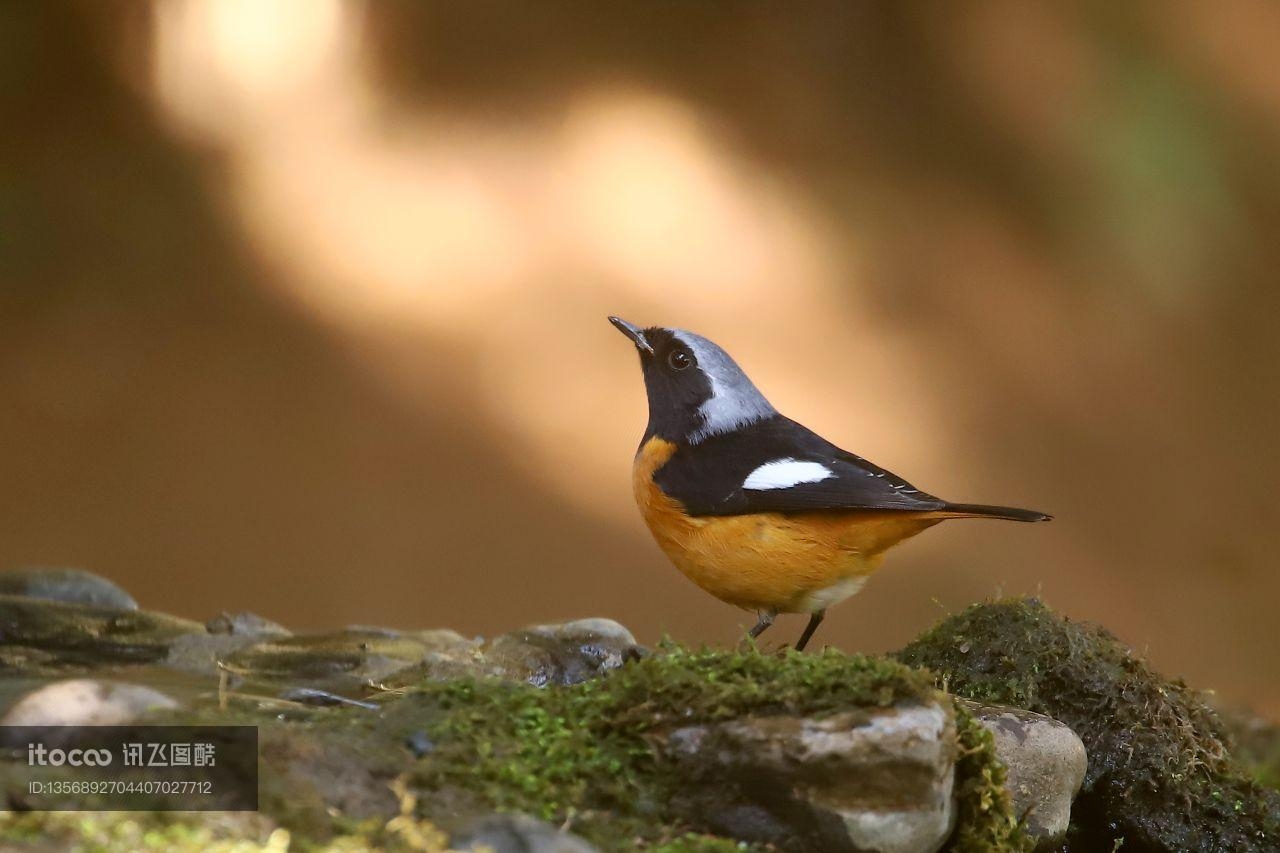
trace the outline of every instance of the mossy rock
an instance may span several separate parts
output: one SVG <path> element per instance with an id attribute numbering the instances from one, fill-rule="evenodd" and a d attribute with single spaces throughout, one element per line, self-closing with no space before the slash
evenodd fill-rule
<path id="1" fill-rule="evenodd" d="M 1062 618 L 1034 599 L 1011 599 L 977 605 L 945 620 L 896 655 L 905 664 L 933 669 L 951 692 L 977 700 L 1007 704 L 1052 716 L 1070 726 L 1087 745 L 1089 764 L 1082 792 L 1074 807 L 1067 850 L 1109 850 L 1123 839 L 1124 851 L 1198 850 L 1269 851 L 1280 845 L 1280 795 L 1256 784 L 1230 757 L 1222 724 L 1203 698 L 1180 681 L 1164 679 L 1103 628 Z"/>
<path id="2" fill-rule="evenodd" d="M 421 662 L 435 650 L 429 640 L 409 635 L 373 629 L 348 629 L 325 634 L 273 637 L 233 650 L 218 659 L 221 667 L 233 675 L 253 683 L 267 682 L 320 688 L 342 692 L 359 692 L 368 683 L 381 681 L 394 673 Z"/>
<path id="3" fill-rule="evenodd" d="M 48 665 L 93 667 L 116 663 L 146 663 L 163 659 L 174 639 L 189 634 L 204 634 L 206 630 L 202 624 L 160 613 L 59 602 L 22 596 L 0 595 L 0 637 L 7 646 L 39 650 Z"/>
<path id="4" fill-rule="evenodd" d="M 448 808 L 483 807 L 528 813 L 553 822 L 570 821 L 576 832 L 606 850 L 632 850 L 637 843 L 663 850 L 727 850 L 731 840 L 687 833 L 699 830 L 669 812 L 674 795 L 686 780 L 651 747 L 671 728 L 753 716 L 821 716 L 857 708 L 879 708 L 939 700 L 929 675 L 889 661 L 830 650 L 813 654 L 691 650 L 668 643 L 644 659 L 630 663 L 600 679 L 566 687 L 538 690 L 525 685 L 486 680 L 424 684 L 386 706 L 386 723 L 397 724 L 405 731 L 424 722 L 434 751 L 416 766 L 411 778 L 431 817 L 448 823 Z M 1001 784 L 1004 777 L 987 732 L 962 714 L 959 823 L 952 850 L 1023 849 L 1028 843 L 1017 826 Z"/>
<path id="5" fill-rule="evenodd" d="M 828 651 L 812 654 L 695 650 L 665 644 L 642 660 L 629 662 L 599 679 L 569 686 L 541 688 L 494 679 L 424 682 L 374 697 L 379 709 L 298 707 L 282 714 L 279 701 L 259 705 L 235 697 L 225 709 L 213 704 L 152 715 L 148 721 L 259 725 L 261 816 L 303 849 L 337 843 L 348 849 L 404 846 L 402 834 L 433 826 L 448 833 L 492 812 L 524 813 L 564 826 L 606 851 L 641 849 L 714 853 L 758 849 L 706 830 L 671 810 L 672 793 L 687 782 L 652 744 L 674 727 L 767 715 L 825 716 L 855 708 L 881 708 L 946 700 L 934 689 L 932 675 L 887 660 Z M 1026 848 L 1001 785 L 1003 772 L 986 731 L 958 710 L 958 824 L 950 849 L 969 852 Z M 205 816 L 119 816 L 145 826 L 145 836 L 169 842 L 189 836 L 204 841 L 228 837 L 204 827 Z M 35 838 L 44 818 L 28 816 L 0 828 L 0 845 Z M 133 823 L 112 828 L 110 816 L 93 816 L 93 837 L 136 838 L 138 830 Z M 69 828 L 50 815 L 48 825 L 65 837 Z M 267 830 L 259 830 L 258 844 L 269 843 Z M 100 849 L 134 849 L 124 842 Z"/>

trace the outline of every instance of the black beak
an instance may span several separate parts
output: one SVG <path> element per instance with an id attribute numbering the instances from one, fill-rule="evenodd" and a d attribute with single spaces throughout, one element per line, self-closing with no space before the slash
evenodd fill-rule
<path id="1" fill-rule="evenodd" d="M 608 319 L 614 326 L 631 340 L 639 350 L 651 356 L 654 355 L 654 350 L 645 338 L 642 330 L 638 327 L 616 316 L 610 316 Z"/>

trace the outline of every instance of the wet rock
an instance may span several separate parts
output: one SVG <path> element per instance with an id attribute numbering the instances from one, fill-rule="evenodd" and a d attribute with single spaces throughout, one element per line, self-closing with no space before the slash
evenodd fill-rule
<path id="1" fill-rule="evenodd" d="M 1072 802 L 1081 787 L 1087 767 L 1087 756 L 1083 742 L 1068 726 L 1050 717 L 1006 706 L 988 705 L 958 698 L 994 737 L 997 755 L 1007 768 L 1006 788 L 1012 798 L 1014 814 L 1025 818 L 1025 827 L 1032 836 L 1052 842 L 1060 840 L 1068 830 Z"/>
<path id="2" fill-rule="evenodd" d="M 644 652 L 627 629 L 612 619 L 592 618 L 558 624 L 536 625 L 498 637 L 484 649 L 486 673 L 497 677 L 521 681 L 537 686 L 576 684 L 596 677 L 609 670 L 618 668 L 627 660 Z"/>
<path id="3" fill-rule="evenodd" d="M 202 625 L 181 618 L 139 610 L 127 610 L 57 602 L 20 596 L 0 595 L 0 643 L 37 649 L 52 654 L 59 664 L 97 665 L 127 662 L 144 663 L 164 659 L 173 640 L 186 635 L 206 633 Z"/>
<path id="4" fill-rule="evenodd" d="M 0 594 L 21 596 L 70 603 L 129 610 L 138 610 L 138 604 L 129 594 L 111 581 L 84 570 L 67 568 L 40 568 L 36 567 L 0 572 Z"/>
<path id="5" fill-rule="evenodd" d="M 418 638 L 387 631 L 347 630 L 329 634 L 294 636 L 256 642 L 220 658 L 220 665 L 233 674 L 253 681 L 280 682 L 343 693 L 375 685 L 397 672 L 424 661 L 432 650 L 428 643 Z"/>
<path id="6" fill-rule="evenodd" d="M 676 729 L 668 734 L 663 751 L 680 767 L 688 783 L 675 806 L 691 822 L 713 832 L 789 850 L 822 851 L 878 851 L 882 853 L 930 853 L 939 849 L 950 833 L 954 822 L 953 790 L 956 737 L 952 710 L 935 703 L 891 708 L 856 709 L 820 718 L 792 717 L 744 717 L 724 722 Z"/>
<path id="7" fill-rule="evenodd" d="M 290 631 L 277 623 L 253 613 L 245 611 L 224 612 L 205 623 L 207 631 L 213 635 L 247 636 L 261 638 L 292 635 Z"/>
<path id="8" fill-rule="evenodd" d="M 523 815 L 494 815 L 480 821 L 451 837 L 450 848 L 460 851 L 490 851 L 494 853 L 596 853 L 596 848 L 574 835 L 559 830 L 551 825 Z"/>
<path id="9" fill-rule="evenodd" d="M 242 649 L 260 642 L 290 636 L 290 632 L 276 623 L 249 612 L 224 613 L 206 622 L 207 633 L 187 635 L 177 638 L 170 646 L 163 663 L 172 668 L 186 672 L 215 676 L 220 673 L 219 661 Z"/>
<path id="10" fill-rule="evenodd" d="M 43 726 L 122 725 L 133 722 L 150 710 L 176 708 L 178 703 L 165 694 L 145 686 L 89 679 L 73 679 L 46 684 L 25 695 L 9 708 L 0 719 L 1 726 Z"/>

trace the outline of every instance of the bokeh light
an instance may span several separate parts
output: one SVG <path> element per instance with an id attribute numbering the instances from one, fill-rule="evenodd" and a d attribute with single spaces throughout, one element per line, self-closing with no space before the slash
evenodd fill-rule
<path id="1" fill-rule="evenodd" d="M 301 629 L 361 622 L 493 633 L 516 624 L 590 615 L 616 617 L 642 636 L 730 642 L 749 617 L 707 599 L 666 565 L 632 507 L 628 466 L 646 414 L 635 357 L 604 316 L 696 329 L 729 349 L 782 411 L 929 490 L 958 499 L 1036 506 L 1058 515 L 1052 526 L 945 525 L 891 554 L 885 570 L 823 626 L 828 643 L 873 651 L 900 646 L 941 614 L 993 593 L 1040 593 L 1069 615 L 1103 622 L 1170 672 L 1280 715 L 1271 606 L 1280 594 L 1267 514 L 1280 465 L 1270 447 L 1280 423 L 1278 292 L 1280 15 L 1263 1 L 1079 7 L 994 0 L 922 14 L 895 4 L 721 11 L 695 4 L 612 7 L 586 17 L 573 3 L 437 5 L 347 0 L 168 0 L 131 6 L 15 4 L 0 14 L 1 82 L 14 131 L 0 141 L 0 384 L 12 416 L 1 420 L 0 556 L 7 565 L 73 563 L 117 579 L 147 605 L 203 618 L 221 609 L 252 609 Z"/>

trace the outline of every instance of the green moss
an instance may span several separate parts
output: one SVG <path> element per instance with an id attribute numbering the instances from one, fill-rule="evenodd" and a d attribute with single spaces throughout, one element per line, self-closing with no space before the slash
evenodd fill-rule
<path id="1" fill-rule="evenodd" d="M 956 704 L 957 733 L 962 752 L 957 762 L 957 827 L 949 849 L 955 853 L 988 853 L 992 851 L 1028 851 L 1034 848 L 1034 840 L 1028 836 L 1015 818 L 1008 793 L 1005 789 L 1006 771 L 996 754 L 994 737 L 967 708 Z"/>
<path id="2" fill-rule="evenodd" d="M 819 714 L 853 706 L 883 706 L 935 696 L 929 676 L 887 660 L 845 655 L 831 650 L 816 654 L 763 655 L 755 651 L 694 651 L 667 644 L 656 653 L 598 680 L 560 689 L 542 690 L 502 682 L 468 681 L 426 685 L 388 705 L 387 713 L 421 719 L 424 706 L 443 711 L 427 729 L 438 748 L 418 769 L 413 780 L 426 791 L 467 790 L 494 809 L 526 812 L 548 820 L 572 820 L 576 831 L 607 849 L 625 849 L 637 838 L 656 844 L 677 843 L 666 838 L 674 830 L 663 810 L 676 783 L 651 749 L 647 736 L 666 726 L 720 720 L 747 714 Z"/>
<path id="3" fill-rule="evenodd" d="M 429 822 L 400 815 L 385 821 L 368 821 L 355 832 L 339 835 L 319 846 L 296 838 L 283 828 L 269 828 L 269 823 L 255 815 L 195 814 L 116 812 L 89 813 L 73 812 L 34 812 L 22 814 L 0 813 L 0 847 L 7 851 L 47 851 L 56 847 L 87 853 L 103 853 L 155 851 L 159 853 L 285 853 L 302 850 L 321 850 L 330 853 L 383 853 L 387 851 L 415 851 L 419 853 L 451 853 L 446 834 Z M 719 853 L 712 848 L 707 848 L 708 853 Z"/>
<path id="4" fill-rule="evenodd" d="M 171 851 L 178 853 L 283 853 L 290 847 L 288 832 L 272 830 L 254 815 L 243 814 L 229 819 L 224 816 L 123 812 L 30 812 L 26 813 L 0 813 L 0 845 L 6 850 L 48 850 L 54 845 L 87 853 L 107 851 Z"/>
<path id="5" fill-rule="evenodd" d="M 723 838 L 693 833 L 687 833 L 679 837 L 665 842 L 659 843 L 649 848 L 652 853 L 739 853 L 753 849 L 749 845 Z"/>
<path id="6" fill-rule="evenodd" d="M 979 700 L 1007 704 L 1050 715 L 1071 726 L 1083 740 L 1090 756 L 1083 791 L 1073 810 L 1072 832 L 1078 847 L 1104 850 L 1123 836 L 1127 849 L 1274 849 L 1280 836 L 1280 798 L 1249 780 L 1230 758 L 1223 729 L 1213 710 L 1185 684 L 1160 677 L 1105 629 L 1061 618 L 1035 599 L 1000 601 L 978 605 L 949 618 L 896 655 L 905 664 L 932 668 L 952 692 Z"/>

